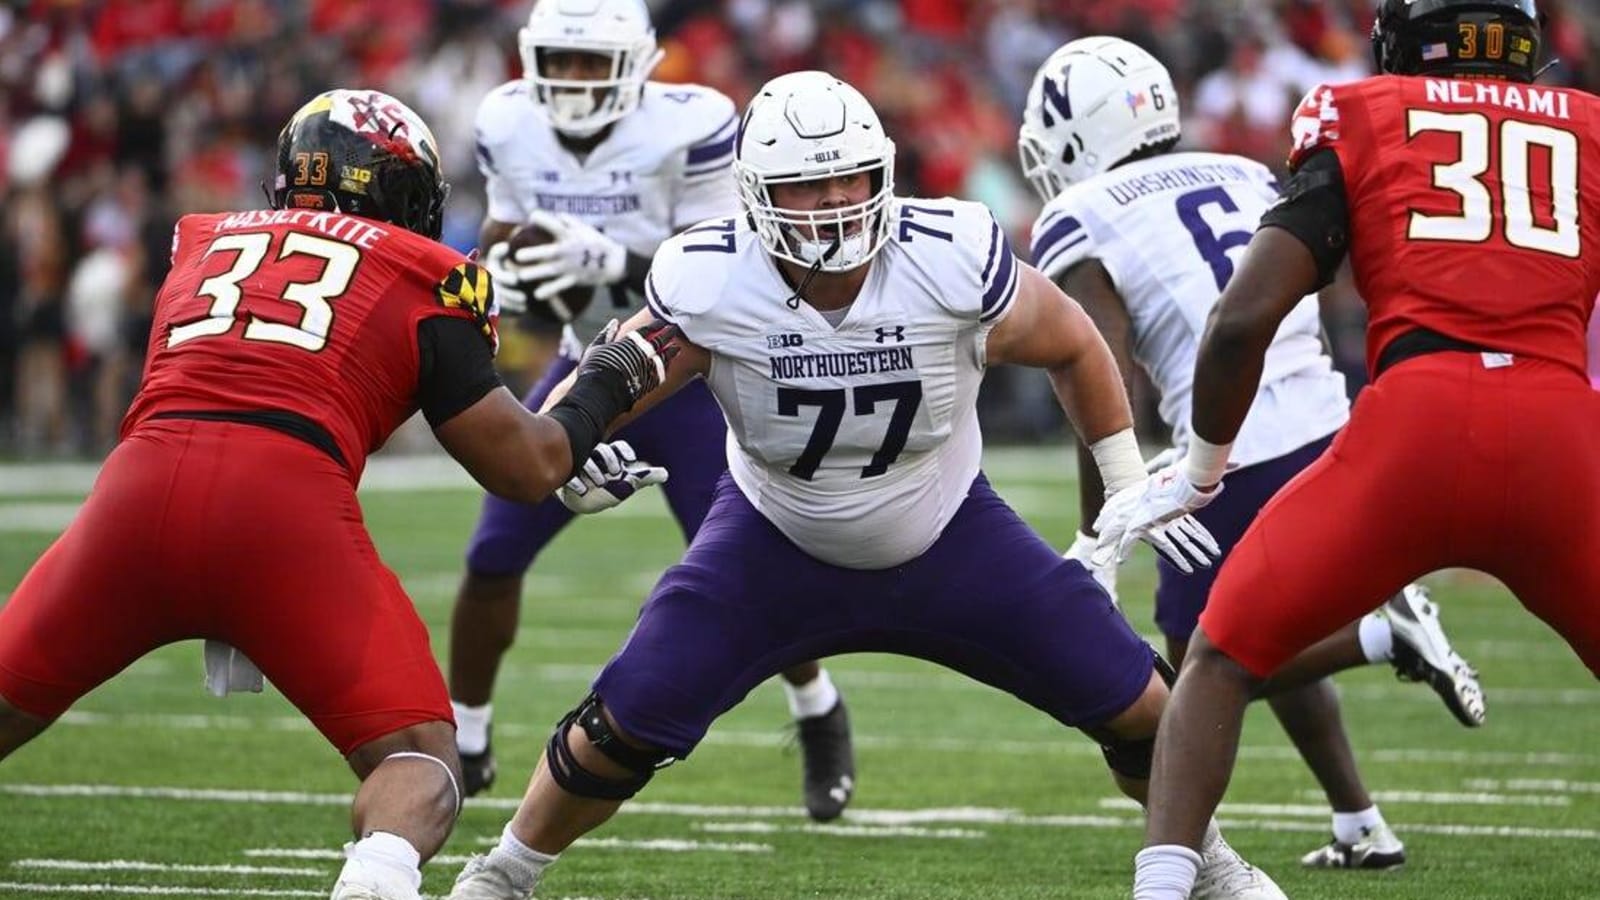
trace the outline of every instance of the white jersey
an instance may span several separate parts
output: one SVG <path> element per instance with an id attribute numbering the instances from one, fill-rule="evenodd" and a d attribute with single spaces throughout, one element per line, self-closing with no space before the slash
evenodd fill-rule
<path id="1" fill-rule="evenodd" d="M 504 84 L 485 97 L 478 110 L 476 129 L 478 165 L 487 179 L 488 218 L 501 222 L 522 224 L 533 210 L 570 214 L 605 232 L 633 253 L 649 258 L 663 240 L 686 225 L 709 218 L 736 214 L 739 206 L 731 171 L 737 125 L 735 104 L 720 92 L 700 85 L 646 82 L 639 108 L 614 124 L 609 135 L 581 159 L 562 145 L 542 106 L 532 99 L 528 83 L 520 79 Z M 611 318 L 625 320 L 640 304 L 619 286 L 603 287 L 574 326 L 584 344 Z"/>
<path id="2" fill-rule="evenodd" d="M 1209 314 L 1260 219 L 1278 197 L 1274 179 L 1267 167 L 1243 157 L 1206 153 L 1174 153 L 1131 163 L 1070 186 L 1047 205 L 1035 223 L 1032 241 L 1033 263 L 1054 280 L 1080 261 L 1097 258 L 1104 267 L 1128 309 L 1133 331 L 1133 354 L 1160 393 L 1160 413 L 1180 447 L 1187 445 L 1194 371 L 1199 342 Z M 1349 407 L 1343 376 L 1335 371 L 1323 347 L 1315 295 L 1301 301 L 1284 320 L 1267 352 L 1261 386 L 1233 447 L 1232 459 L 1242 466 L 1273 459 L 1338 430 L 1349 418 Z"/>
<path id="3" fill-rule="evenodd" d="M 806 302 L 787 303 L 794 293 L 742 215 L 704 223 L 662 244 L 645 288 L 652 311 L 680 326 L 689 340 L 712 354 L 708 381 L 729 423 L 728 460 L 733 479 L 749 501 L 802 550 L 829 564 L 856 569 L 881 569 L 903 564 L 931 546 L 959 508 L 979 470 L 981 443 L 975 403 L 985 367 L 985 336 L 1012 306 L 1021 268 L 993 216 L 983 205 L 947 199 L 898 199 L 889 207 L 891 239 L 872 260 L 864 286 L 837 328 Z"/>

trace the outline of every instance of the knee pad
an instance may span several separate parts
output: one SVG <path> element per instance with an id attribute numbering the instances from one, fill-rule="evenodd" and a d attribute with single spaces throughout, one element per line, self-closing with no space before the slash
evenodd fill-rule
<path id="1" fill-rule="evenodd" d="M 1178 673 L 1168 661 L 1157 651 L 1152 650 L 1154 658 L 1153 662 L 1156 671 L 1161 677 L 1164 683 L 1170 688 L 1174 686 L 1178 677 Z"/>
<path id="2" fill-rule="evenodd" d="M 562 789 L 579 797 L 617 801 L 629 799 L 645 786 L 657 771 L 675 760 L 670 754 L 636 748 L 624 743 L 610 726 L 602 713 L 603 703 L 597 695 L 591 694 L 575 709 L 562 719 L 547 745 L 547 764 L 553 778 Z M 596 775 L 582 766 L 568 745 L 567 736 L 574 725 L 580 727 L 591 744 L 613 762 L 629 770 L 631 774 L 622 781 Z"/>
<path id="3" fill-rule="evenodd" d="M 1139 780 L 1149 780 L 1152 768 L 1155 737 L 1131 740 L 1123 739 L 1104 727 L 1084 728 L 1085 733 L 1099 744 L 1108 767 L 1120 775 Z M 1161 654 L 1152 650 L 1155 671 L 1170 688 L 1177 680 L 1177 673 Z"/>
<path id="4" fill-rule="evenodd" d="M 1155 737 L 1129 741 L 1114 737 L 1110 741 L 1101 741 L 1101 749 L 1108 767 L 1118 774 L 1137 780 L 1149 780 L 1152 769 Z"/>

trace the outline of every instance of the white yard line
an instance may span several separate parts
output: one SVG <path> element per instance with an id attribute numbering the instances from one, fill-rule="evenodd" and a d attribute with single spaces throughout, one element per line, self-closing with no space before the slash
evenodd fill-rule
<path id="1" fill-rule="evenodd" d="M 853 825 L 817 824 L 785 825 L 758 821 L 741 822 L 717 822 L 693 823 L 692 828 L 710 833 L 768 834 L 789 833 L 818 834 L 843 837 L 888 838 L 966 839 L 979 839 L 987 837 L 987 832 L 965 829 L 929 828 L 914 826 Z"/>
<path id="2" fill-rule="evenodd" d="M 1600 782 L 1582 781 L 1571 781 L 1564 779 L 1490 779 L 1467 779 L 1464 783 L 1466 787 L 1476 790 L 1499 791 L 1553 791 L 1571 794 L 1600 794 Z"/>
<path id="3" fill-rule="evenodd" d="M 322 869 L 264 866 L 189 864 L 164 863 L 140 860 L 74 860 L 41 858 L 37 859 L 20 859 L 10 863 L 12 867 L 45 870 L 76 871 L 160 872 L 207 874 L 272 875 L 295 876 L 321 876 L 326 874 Z"/>
<path id="4" fill-rule="evenodd" d="M 1102 754 L 1096 745 L 1064 730 L 1059 739 L 1021 740 L 991 740 L 945 737 L 893 737 L 858 733 L 853 737 L 856 747 L 891 750 L 917 749 L 967 754 L 978 753 L 1027 756 L 1041 755 L 1097 758 Z M 143 727 L 178 730 L 256 730 L 311 731 L 310 723 L 297 716 L 251 716 L 200 714 L 121 713 L 71 709 L 58 720 L 58 724 L 82 727 Z M 1558 752 L 1477 751 L 1424 748 L 1379 748 L 1363 751 L 1362 759 L 1369 762 L 1571 767 L 1600 765 L 1600 755 Z M 703 741 L 707 745 L 776 748 L 784 746 L 792 739 L 783 730 L 747 731 L 714 728 Z M 1279 744 L 1243 746 L 1240 751 L 1241 759 L 1291 761 L 1300 759 L 1296 749 Z M 548 726 L 497 721 L 496 733 L 511 739 L 542 738 L 549 734 Z M 581 669 L 586 682 L 596 671 L 591 667 L 541 666 L 574 675 Z"/>
<path id="5" fill-rule="evenodd" d="M 27 894 L 86 894 L 94 896 L 111 895 L 175 896 L 268 897 L 303 897 L 326 898 L 328 890 L 213 888 L 157 885 L 75 884 L 30 883 L 0 881 L 0 893 L 6 896 L 15 896 L 6 891 Z"/>
<path id="6" fill-rule="evenodd" d="M 934 823 L 1052 827 L 1122 828 L 1142 826 L 1142 816 L 1134 815 L 1025 814 L 1012 809 L 980 807 L 918 808 L 914 809 L 850 809 L 845 825 L 912 826 Z M 27 796 L 128 797 L 254 804 L 347 805 L 350 795 L 167 787 L 131 787 L 107 785 L 0 785 L 0 793 Z M 638 802 L 623 807 L 624 813 L 704 819 L 796 819 L 804 814 L 798 807 L 683 804 Z M 1395 828 L 1439 834 L 1600 840 L 1600 830 L 1572 828 L 1546 829 L 1496 825 L 1438 824 L 1403 825 L 1397 822 Z M 1305 804 L 1223 804 L 1223 815 L 1258 815 L 1298 817 L 1327 816 L 1325 808 Z M 654 842 L 604 843 L 616 839 L 598 839 L 592 846 L 625 848 L 674 849 L 671 842 L 655 846 Z M 1105 798 L 1098 803 L 1105 810 L 1136 812 L 1137 807 L 1127 798 Z M 518 801 L 512 798 L 476 799 L 470 802 L 481 808 L 514 809 Z M 733 845 L 715 847 L 732 852 L 766 852 L 758 850 Z M 1290 828 L 1292 823 L 1274 827 Z"/>

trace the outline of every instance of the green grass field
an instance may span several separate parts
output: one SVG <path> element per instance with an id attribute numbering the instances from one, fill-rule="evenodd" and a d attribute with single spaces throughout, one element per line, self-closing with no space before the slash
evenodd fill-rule
<path id="1" fill-rule="evenodd" d="M 1142 818 L 1117 795 L 1092 744 L 1008 697 L 921 662 L 868 654 L 829 662 L 855 721 L 860 778 L 854 806 L 840 823 L 814 827 L 799 810 L 798 763 L 780 690 L 769 682 L 719 723 L 692 759 L 663 772 L 621 816 L 567 853 L 545 881 L 545 898 L 940 898 L 1127 897 Z M 1327 814 L 1316 786 L 1264 708 L 1251 712 L 1244 752 L 1221 817 L 1233 843 L 1297 898 L 1600 898 L 1600 689 L 1562 643 L 1491 581 L 1463 572 L 1430 578 L 1457 646 L 1482 672 L 1490 706 L 1488 727 L 1472 733 L 1460 728 L 1425 687 L 1398 683 L 1385 666 L 1341 675 L 1346 715 L 1367 779 L 1412 855 L 1405 871 L 1385 875 L 1301 872 L 1297 856 L 1327 839 Z M 216 700 L 202 692 L 199 643 L 186 643 L 154 653 L 84 700 L 53 729 L 0 766 L 0 897 L 214 896 L 324 897 L 339 866 L 354 781 L 334 751 L 276 693 Z M 674 527 L 654 495 L 569 531 L 544 557 L 529 581 L 521 637 L 503 673 L 495 710 L 501 781 L 490 795 L 469 801 L 451 842 L 428 870 L 424 891 L 444 895 L 463 858 L 496 839 L 555 719 L 583 695 L 588 679 L 616 648 L 655 577 L 682 550 Z M 477 513 L 477 495 L 452 478 L 427 490 L 394 489 L 418 480 L 404 469 L 362 495 L 371 527 L 387 562 L 401 574 L 442 651 L 462 547 Z M 86 485 L 80 474 L 0 469 L 0 602 L 62 525 Z M 1049 538 L 1065 547 L 1076 515 L 1066 450 L 991 452 L 988 469 L 1004 495 Z M 1150 633 L 1151 558 L 1143 550 L 1123 573 L 1122 602 L 1139 631 Z"/>

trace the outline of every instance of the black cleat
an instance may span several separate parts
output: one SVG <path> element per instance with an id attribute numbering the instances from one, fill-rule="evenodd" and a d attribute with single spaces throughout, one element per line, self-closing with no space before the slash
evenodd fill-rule
<path id="1" fill-rule="evenodd" d="M 495 781 L 497 770 L 491 743 L 486 742 L 484 751 L 474 754 L 460 753 L 463 780 L 462 789 L 466 797 L 471 797 L 488 790 Z"/>
<path id="2" fill-rule="evenodd" d="M 852 797 L 854 788 L 855 767 L 848 716 L 842 697 L 827 714 L 796 720 L 803 760 L 804 776 L 803 792 L 806 809 L 811 818 L 822 823 L 840 817 Z"/>

